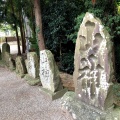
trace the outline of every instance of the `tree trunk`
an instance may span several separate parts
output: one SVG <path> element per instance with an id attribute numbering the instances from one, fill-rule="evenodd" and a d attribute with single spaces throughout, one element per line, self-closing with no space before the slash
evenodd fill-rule
<path id="1" fill-rule="evenodd" d="M 44 50 L 45 49 L 45 45 L 44 40 L 42 29 L 42 20 L 41 13 L 40 2 L 39 1 L 41 0 L 34 0 L 34 9 L 35 13 L 36 25 L 36 35 L 38 39 L 38 45 L 40 50 Z"/>
<path id="2" fill-rule="evenodd" d="M 20 30 L 22 42 L 22 53 L 25 53 L 25 47 L 26 49 L 25 42 L 24 31 L 23 26 L 23 22 L 21 14 L 20 16 Z"/>
<path id="3" fill-rule="evenodd" d="M 18 55 L 21 55 L 20 47 L 20 43 L 18 33 L 17 26 L 16 21 L 14 24 L 16 25 L 14 26 L 15 28 L 17 40 L 18 53 Z M 14 7 L 13 4 L 12 0 L 10 0 L 11 6 L 12 11 L 14 19 L 15 19 Z"/>
<path id="4" fill-rule="evenodd" d="M 18 51 L 18 55 L 21 55 L 20 44 L 18 33 L 17 27 L 15 23 L 15 28 L 17 40 Z"/>

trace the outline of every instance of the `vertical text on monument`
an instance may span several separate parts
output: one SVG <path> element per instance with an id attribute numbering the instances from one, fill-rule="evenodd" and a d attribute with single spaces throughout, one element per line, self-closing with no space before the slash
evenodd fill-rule
<path id="1" fill-rule="evenodd" d="M 40 76 L 41 82 L 43 86 L 43 88 L 45 88 L 53 92 L 53 93 L 55 92 L 63 89 L 62 84 L 60 80 L 59 71 L 57 66 L 55 62 L 53 54 L 52 55 L 51 51 L 47 50 L 44 50 L 40 51 Z"/>

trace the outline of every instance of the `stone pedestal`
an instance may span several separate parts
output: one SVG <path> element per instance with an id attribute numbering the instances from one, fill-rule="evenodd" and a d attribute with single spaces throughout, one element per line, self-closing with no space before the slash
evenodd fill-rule
<path id="1" fill-rule="evenodd" d="M 99 109 L 89 105 L 85 103 L 80 101 L 80 100 L 76 98 L 76 96 L 74 92 L 67 92 L 62 98 L 62 103 L 61 101 L 62 109 L 63 111 L 67 110 L 70 113 L 74 120 L 120 120 L 120 107 L 113 108 L 113 106 L 109 107 L 110 108 L 105 111 Z"/>
<path id="2" fill-rule="evenodd" d="M 27 54 L 27 60 L 25 61 L 27 69 L 28 74 L 25 76 L 25 78 L 28 83 L 28 84 L 33 85 L 41 85 L 41 83 L 39 77 L 39 67 L 37 54 L 34 52 L 30 52 L 28 53 Z"/>
<path id="3" fill-rule="evenodd" d="M 8 52 L 4 52 L 4 56 L 3 54 L 4 58 L 3 56 L 1 63 L 4 64 L 2 65 L 8 67 L 11 71 L 15 70 L 15 62 L 12 58 L 11 54 Z"/>
<path id="4" fill-rule="evenodd" d="M 55 92 L 53 92 L 45 88 L 41 87 L 39 90 L 48 97 L 52 100 L 54 100 L 60 98 L 68 91 L 67 88 L 65 88 Z"/>
<path id="5" fill-rule="evenodd" d="M 114 63 L 113 44 L 111 40 L 110 41 L 110 36 L 104 27 L 99 19 L 94 17 L 94 15 L 90 13 L 86 13 L 86 14 L 80 27 L 77 38 L 76 43 L 75 53 L 74 60 L 74 67 L 75 65 L 74 71 L 73 78 L 75 85 L 75 95 L 74 99 L 70 102 L 70 106 L 73 111 L 73 118 L 79 120 L 103 120 L 105 119 L 108 112 L 112 110 L 114 105 L 113 90 L 113 85 L 112 80 L 113 82 L 115 78 L 114 73 Z M 68 96 L 68 100 L 65 102 L 69 102 L 69 94 Z"/>
<path id="6" fill-rule="evenodd" d="M 43 88 L 44 89 L 40 89 L 45 92 L 46 92 L 47 95 L 50 92 L 49 96 L 51 93 L 51 99 L 53 95 L 54 94 L 59 94 L 57 95 L 58 97 L 56 98 L 61 97 L 66 91 L 67 90 L 63 90 L 63 86 L 60 79 L 59 72 L 58 68 L 55 62 L 53 54 L 48 50 L 44 50 L 40 51 L 40 77 Z M 65 92 L 58 92 L 60 91 L 64 91 Z M 60 94 L 62 93 L 62 95 Z"/>

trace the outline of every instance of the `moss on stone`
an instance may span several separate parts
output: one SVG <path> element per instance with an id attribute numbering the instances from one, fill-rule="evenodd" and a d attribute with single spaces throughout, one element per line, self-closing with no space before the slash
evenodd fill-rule
<path id="1" fill-rule="evenodd" d="M 52 88 L 56 90 L 54 91 L 58 91 L 62 89 L 63 89 L 63 87 L 62 83 L 60 79 L 60 74 L 59 73 L 58 66 L 57 66 L 55 61 L 54 58 L 53 54 L 50 52 L 52 51 L 46 50 L 46 52 L 49 64 L 51 72 L 54 74 L 53 79 L 53 81 L 51 81 L 51 85 L 52 85 L 54 81 L 54 88 Z"/>
<path id="2" fill-rule="evenodd" d="M 10 52 L 10 45 L 8 43 L 4 43 L 2 46 L 2 60 L 5 60 L 4 56 L 5 58 L 5 52 L 11 53 Z"/>
<path id="3" fill-rule="evenodd" d="M 114 104 L 120 107 L 120 84 L 118 83 L 117 83 L 113 85 L 113 89 L 114 99 Z"/>
<path id="4" fill-rule="evenodd" d="M 32 77 L 27 74 L 26 74 L 24 79 L 26 80 L 28 84 L 32 86 L 39 85 L 40 87 L 41 83 L 41 82 L 39 78 L 36 78 L 36 79 Z"/>
<path id="5" fill-rule="evenodd" d="M 2 59 L 2 55 L 1 50 L 0 48 L 0 61 Z"/>
<path id="6" fill-rule="evenodd" d="M 16 72 L 22 79 L 24 77 L 27 72 L 24 59 L 20 56 L 18 56 L 15 61 L 16 63 Z"/>

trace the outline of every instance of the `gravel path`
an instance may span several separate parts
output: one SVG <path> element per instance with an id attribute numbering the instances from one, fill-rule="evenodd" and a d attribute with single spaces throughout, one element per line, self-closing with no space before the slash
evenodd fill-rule
<path id="1" fill-rule="evenodd" d="M 60 99 L 53 101 L 52 101 L 44 95 L 39 91 L 39 86 L 29 86 L 25 81 L 25 80 L 19 78 L 15 73 L 10 71 L 6 68 L 2 67 L 0 67 L 0 120 L 72 120 L 71 116 L 66 112 L 61 110 L 61 108 Z"/>

